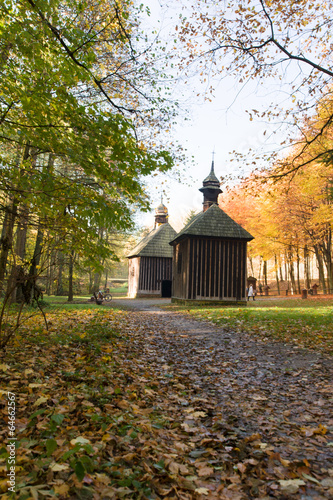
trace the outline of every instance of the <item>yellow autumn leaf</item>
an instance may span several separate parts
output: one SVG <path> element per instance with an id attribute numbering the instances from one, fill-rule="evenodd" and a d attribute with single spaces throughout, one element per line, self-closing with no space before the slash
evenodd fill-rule
<path id="1" fill-rule="evenodd" d="M 89 439 L 82 437 L 84 436 L 80 436 L 70 441 L 71 445 L 75 446 L 75 444 L 89 444 L 91 443 Z"/>
<path id="2" fill-rule="evenodd" d="M 69 490 L 69 486 L 67 484 L 63 483 L 63 484 L 53 486 L 55 487 L 53 488 L 56 495 L 67 495 L 67 494 Z"/>
<path id="3" fill-rule="evenodd" d="M 67 464 L 59 464 L 55 462 L 52 462 L 49 467 L 53 472 L 55 472 L 66 471 L 70 469 L 70 466 Z"/>
<path id="4" fill-rule="evenodd" d="M 195 491 L 196 493 L 204 495 L 209 495 L 210 491 L 210 490 L 204 487 L 198 487 L 200 488 L 196 488 Z"/>
<path id="5" fill-rule="evenodd" d="M 44 396 L 41 396 L 41 397 L 37 399 L 37 400 L 34 404 L 34 406 L 39 406 L 44 403 L 48 400 L 48 397 Z"/>

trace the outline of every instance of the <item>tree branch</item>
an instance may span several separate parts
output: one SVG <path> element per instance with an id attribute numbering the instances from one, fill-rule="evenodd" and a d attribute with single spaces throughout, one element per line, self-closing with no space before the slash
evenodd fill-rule
<path id="1" fill-rule="evenodd" d="M 48 19 L 44 15 L 33 0 L 26 0 L 31 6 L 35 10 L 42 21 L 50 30 L 56 39 L 61 45 L 72 61 L 79 67 L 85 70 L 89 75 L 92 79 L 95 84 L 110 104 L 121 113 L 125 111 L 132 113 L 136 113 L 136 110 L 122 107 L 115 104 L 103 87 L 100 80 L 96 78 L 90 69 L 86 65 L 79 61 L 72 50 L 68 46 L 62 37 L 58 29 L 52 25 Z"/>

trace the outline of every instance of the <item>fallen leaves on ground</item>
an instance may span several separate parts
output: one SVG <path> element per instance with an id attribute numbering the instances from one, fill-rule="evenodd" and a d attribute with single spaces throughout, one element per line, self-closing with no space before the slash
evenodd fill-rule
<path id="1" fill-rule="evenodd" d="M 270 342 L 276 340 L 333 355 L 333 304 L 332 297 L 312 297 L 307 300 L 292 298 L 287 299 L 279 298 L 263 298 L 259 296 L 255 301 L 249 301 L 246 307 L 233 307 L 203 306 L 190 308 L 183 306 L 167 306 L 168 310 L 181 311 L 194 317 L 207 321 L 233 331 L 249 333 L 253 337 Z"/>
<path id="2" fill-rule="evenodd" d="M 332 397 L 327 360 L 321 357 L 310 363 L 297 363 L 288 350 L 268 350 L 265 344 L 254 345 L 248 336 L 229 332 L 203 332 L 199 323 L 189 325 L 182 316 L 159 312 L 126 312 L 104 309 L 49 315 L 50 331 L 45 331 L 42 322 L 27 323 L 16 342 L 0 362 L 2 417 L 7 420 L 6 392 L 16 393 L 16 475 L 17 499 L 55 498 L 86 499 L 112 498 L 154 499 L 208 499 L 331 498 L 333 493 L 332 432 Z M 6 472 L 7 450 L 5 444 L 0 451 L 0 491 L 9 499 Z M 0 432 L 2 442 L 7 443 L 9 430 L 5 427 Z"/>

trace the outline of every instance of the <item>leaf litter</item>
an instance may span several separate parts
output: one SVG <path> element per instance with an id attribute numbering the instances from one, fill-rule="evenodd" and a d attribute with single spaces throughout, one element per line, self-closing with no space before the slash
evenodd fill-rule
<path id="1" fill-rule="evenodd" d="M 104 309 L 49 315 L 50 333 L 45 332 L 42 323 L 26 324 L 24 331 L 0 362 L 2 417 L 7 420 L 6 393 L 16 393 L 16 498 L 25 499 L 35 498 L 188 499 L 325 499 L 333 497 L 332 433 L 333 429 L 331 360 L 323 354 L 297 350 L 277 342 L 268 344 L 245 334 L 226 331 L 222 328 L 187 319 L 180 314 L 157 311 L 122 311 Z M 0 490 L 4 499 L 9 498 L 6 472 L 8 428 L 0 430 L 0 475 Z"/>

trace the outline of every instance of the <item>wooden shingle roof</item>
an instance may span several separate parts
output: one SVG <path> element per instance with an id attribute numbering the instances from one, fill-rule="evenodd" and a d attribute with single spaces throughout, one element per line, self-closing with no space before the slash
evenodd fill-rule
<path id="1" fill-rule="evenodd" d="M 130 258 L 138 256 L 155 257 L 168 257 L 172 258 L 173 254 L 173 250 L 168 243 L 178 234 L 176 232 L 169 223 L 165 223 L 153 230 L 144 238 L 136 245 L 127 257 Z"/>
<path id="2" fill-rule="evenodd" d="M 201 212 L 192 219 L 177 235 L 170 243 L 170 246 L 183 238 L 189 236 L 197 236 L 234 239 L 242 239 L 248 241 L 252 240 L 253 236 L 227 215 L 217 204 L 212 204 L 205 212 Z"/>

